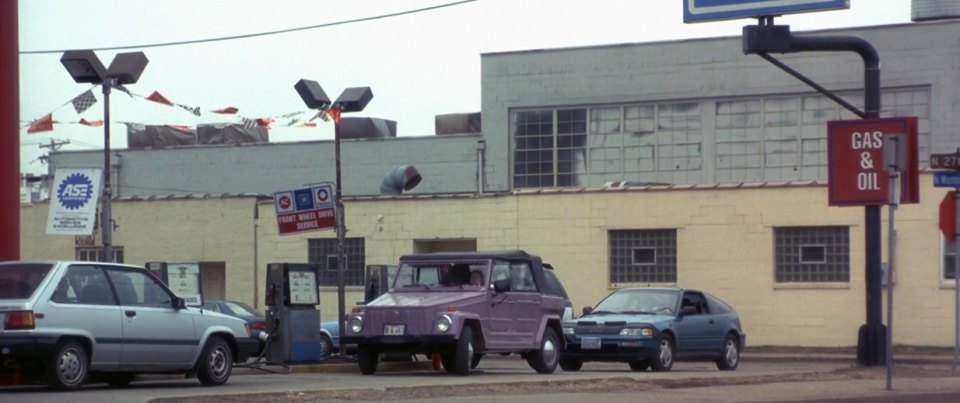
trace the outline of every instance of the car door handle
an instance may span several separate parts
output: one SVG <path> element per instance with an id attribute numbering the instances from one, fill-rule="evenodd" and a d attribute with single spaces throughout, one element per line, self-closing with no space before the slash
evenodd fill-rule
<path id="1" fill-rule="evenodd" d="M 126 310 L 125 312 L 125 316 L 130 317 L 135 317 L 137 313 L 135 312 L 137 311 L 130 310 Z"/>

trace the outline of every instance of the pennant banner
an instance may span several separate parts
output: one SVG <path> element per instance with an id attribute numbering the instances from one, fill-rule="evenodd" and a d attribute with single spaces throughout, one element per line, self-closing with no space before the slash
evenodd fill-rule
<path id="1" fill-rule="evenodd" d="M 51 131 L 53 130 L 53 123 L 54 123 L 51 113 L 31 123 L 28 128 L 27 132 L 28 134 L 40 132 Z"/>
<path id="2" fill-rule="evenodd" d="M 156 91 L 155 91 L 149 96 L 145 99 L 155 102 L 167 105 L 169 106 L 173 106 L 173 103 L 171 102 L 158 92 Z"/>
<path id="3" fill-rule="evenodd" d="M 100 127 L 104 124 L 103 120 L 89 121 L 83 118 L 81 118 L 81 119 L 78 123 L 82 125 L 94 127 Z"/>
<path id="4" fill-rule="evenodd" d="M 240 109 L 230 106 L 232 107 L 228 107 L 212 111 L 213 113 L 224 114 L 233 114 L 237 113 Z"/>
<path id="5" fill-rule="evenodd" d="M 192 108 L 188 106 L 180 104 L 176 105 L 190 112 L 199 118 L 201 115 L 200 109 L 201 108 L 197 107 Z"/>
<path id="6" fill-rule="evenodd" d="M 81 114 L 88 109 L 98 101 L 91 90 L 88 90 L 71 100 L 71 102 L 77 114 Z"/>

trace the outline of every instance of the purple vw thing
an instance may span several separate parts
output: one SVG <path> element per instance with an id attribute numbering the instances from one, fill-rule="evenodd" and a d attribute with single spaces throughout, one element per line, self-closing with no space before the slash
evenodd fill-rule
<path id="1" fill-rule="evenodd" d="M 546 283 L 541 258 L 522 251 L 445 253 L 407 255 L 402 257 L 390 291 L 367 304 L 361 311 L 347 315 L 344 343 L 358 345 L 359 370 L 364 374 L 375 374 L 380 353 L 397 352 L 439 354 L 445 371 L 467 376 L 485 353 L 518 353 L 539 373 L 552 373 L 556 369 L 563 343 L 561 321 L 564 310 L 564 298 L 546 293 Z"/>

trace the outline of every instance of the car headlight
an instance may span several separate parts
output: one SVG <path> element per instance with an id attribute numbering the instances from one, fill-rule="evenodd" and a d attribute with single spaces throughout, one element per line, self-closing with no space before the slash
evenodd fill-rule
<path id="1" fill-rule="evenodd" d="M 574 335 L 575 333 L 575 328 L 571 327 L 564 327 L 563 330 L 563 334 L 566 335 Z"/>
<path id="2" fill-rule="evenodd" d="M 435 327 L 437 331 L 441 333 L 445 333 L 450 330 L 452 323 L 452 319 L 447 315 L 442 315 L 435 321 Z"/>
<path id="3" fill-rule="evenodd" d="M 650 337 L 652 337 L 654 333 L 653 329 L 645 327 L 643 328 L 623 328 L 620 332 L 620 336 Z"/>
<path id="4" fill-rule="evenodd" d="M 354 316 L 349 319 L 349 328 L 351 332 L 355 334 L 359 333 L 363 328 L 363 320 L 361 316 Z"/>

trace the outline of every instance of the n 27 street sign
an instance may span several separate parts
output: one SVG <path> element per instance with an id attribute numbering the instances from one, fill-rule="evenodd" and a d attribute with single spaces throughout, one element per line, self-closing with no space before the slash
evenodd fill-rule
<path id="1" fill-rule="evenodd" d="M 930 154 L 930 167 L 933 169 L 945 169 L 960 170 L 960 152 L 949 154 Z"/>
<path id="2" fill-rule="evenodd" d="M 274 193 L 276 215 L 280 235 L 329 229 L 335 228 L 335 211 L 334 194 L 330 183 L 325 183 L 304 188 L 278 192 Z"/>
<path id="3" fill-rule="evenodd" d="M 849 8 L 849 0 L 682 0 L 684 4 L 684 23 L 690 23 L 743 18 L 780 15 L 784 14 Z"/>

